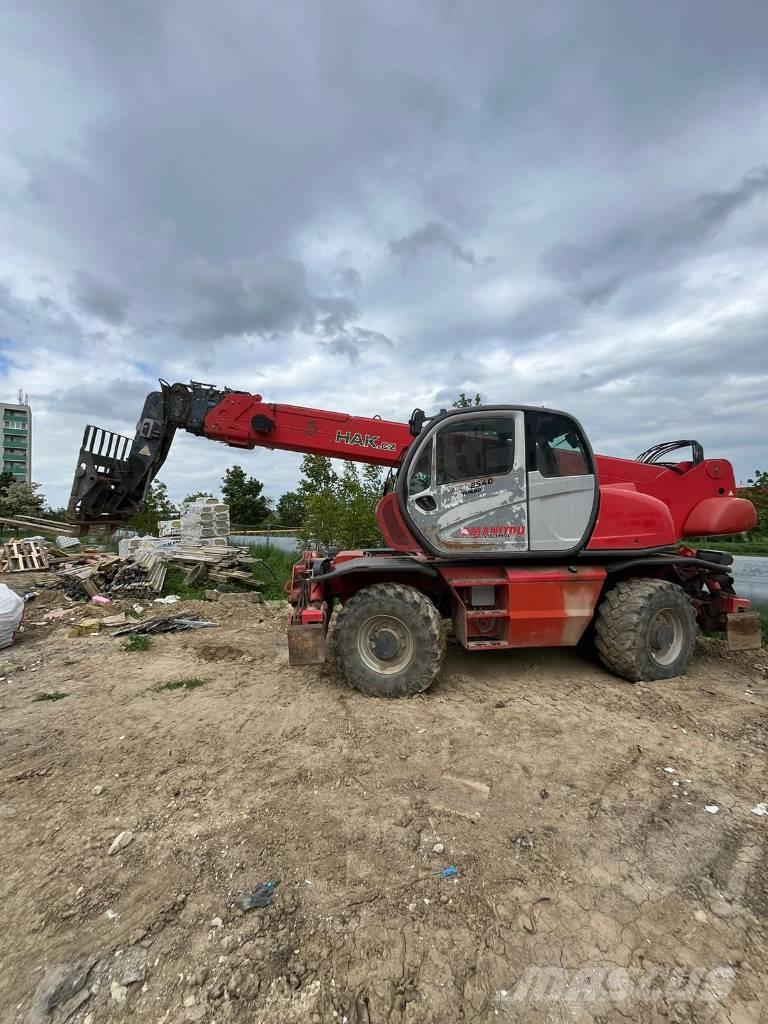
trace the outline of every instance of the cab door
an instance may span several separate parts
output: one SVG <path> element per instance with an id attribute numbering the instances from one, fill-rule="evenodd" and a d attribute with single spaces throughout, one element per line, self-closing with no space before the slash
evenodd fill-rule
<path id="1" fill-rule="evenodd" d="M 419 445 L 407 473 L 405 503 L 408 516 L 416 530 L 436 553 L 447 556 L 462 554 L 508 555 L 528 551 L 528 520 L 524 413 L 518 410 L 496 410 L 452 415 L 440 420 Z"/>
<path id="2" fill-rule="evenodd" d="M 528 450 L 529 550 L 552 553 L 571 551 L 585 543 L 596 513 L 598 485 L 592 452 L 578 423 L 569 416 L 549 410 L 528 410 L 526 414 L 526 430 Z"/>

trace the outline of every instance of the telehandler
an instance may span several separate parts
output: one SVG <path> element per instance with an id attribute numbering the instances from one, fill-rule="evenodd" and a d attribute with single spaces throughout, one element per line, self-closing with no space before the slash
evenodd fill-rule
<path id="1" fill-rule="evenodd" d="M 348 683 L 368 695 L 403 696 L 426 690 L 437 676 L 445 654 L 444 619 L 450 618 L 458 642 L 471 651 L 576 645 L 591 626 L 601 661 L 617 675 L 631 681 L 668 679 L 685 673 L 694 649 L 696 626 L 740 633 L 745 647 L 760 638 L 746 600 L 735 596 L 728 553 L 687 547 L 685 538 L 724 535 L 749 530 L 757 523 L 754 505 L 735 494 L 734 472 L 728 460 L 706 458 L 698 441 L 682 440 L 658 444 L 632 460 L 595 455 L 579 422 L 567 413 L 546 408 L 500 405 L 444 410 L 430 418 L 417 408 L 406 423 L 266 402 L 258 395 L 201 384 L 161 383 L 146 399 L 133 439 L 87 425 L 69 503 L 69 516 L 84 526 L 122 521 L 140 510 L 149 487 L 166 458 L 177 428 L 244 450 L 259 447 L 320 455 L 390 467 L 394 472 L 375 516 L 386 547 L 372 550 L 305 552 L 285 589 L 293 610 L 288 630 L 290 664 L 314 664 L 324 661 L 326 633 L 334 603 L 342 605 L 332 636 L 339 666 Z M 686 458 L 672 455 L 690 449 Z"/>

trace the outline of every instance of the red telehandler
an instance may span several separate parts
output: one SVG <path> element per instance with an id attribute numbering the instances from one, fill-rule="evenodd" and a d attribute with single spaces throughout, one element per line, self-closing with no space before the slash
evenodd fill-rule
<path id="1" fill-rule="evenodd" d="M 658 444 L 633 460 L 595 456 L 579 422 L 567 413 L 543 408 L 501 405 L 445 410 L 430 418 L 417 408 L 407 424 L 262 401 L 262 396 L 195 383 L 161 383 L 160 390 L 148 394 L 133 440 L 93 426 L 86 427 L 69 505 L 69 516 L 82 525 L 118 522 L 137 512 L 179 428 L 244 450 L 260 447 L 328 456 L 391 467 L 395 471 L 377 509 L 377 522 L 387 547 L 373 550 L 305 552 L 285 589 L 293 609 L 289 630 L 290 664 L 312 664 L 324 661 L 326 631 L 335 601 L 342 605 L 333 634 L 336 659 L 348 683 L 369 695 L 402 696 L 426 690 L 439 672 L 445 651 L 443 620 L 450 617 L 455 636 L 468 651 L 575 645 L 592 624 L 600 660 L 613 672 L 630 681 L 667 679 L 684 673 L 692 656 L 696 627 L 736 630 L 747 647 L 756 632 L 747 601 L 735 596 L 728 553 L 685 547 L 684 538 L 730 534 L 751 529 L 757 521 L 753 504 L 735 495 L 734 471 L 727 460 L 705 458 L 700 444 L 690 440 Z M 669 461 L 671 453 L 690 448 L 690 458 Z"/>

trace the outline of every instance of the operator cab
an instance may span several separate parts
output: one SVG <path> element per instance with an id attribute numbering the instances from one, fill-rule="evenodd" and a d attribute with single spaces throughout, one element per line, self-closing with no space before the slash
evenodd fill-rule
<path id="1" fill-rule="evenodd" d="M 400 506 L 411 529 L 428 553 L 443 557 L 479 556 L 500 557 L 539 553 L 566 554 L 581 549 L 591 532 L 597 510 L 597 478 L 593 453 L 578 422 L 567 414 L 549 409 L 490 406 L 446 412 L 430 420 L 410 449 L 399 472 L 396 486 Z"/>

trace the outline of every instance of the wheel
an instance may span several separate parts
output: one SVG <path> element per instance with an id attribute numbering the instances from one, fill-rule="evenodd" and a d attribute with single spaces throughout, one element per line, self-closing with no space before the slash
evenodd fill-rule
<path id="1" fill-rule="evenodd" d="M 348 684 L 369 696 L 394 697 L 408 696 L 427 690 L 439 672 L 445 653 L 445 640 L 440 616 L 432 601 L 412 587 L 397 583 L 379 583 L 361 590 L 346 602 L 339 615 L 334 633 L 334 646 L 338 665 Z"/>
<path id="2" fill-rule="evenodd" d="M 660 579 L 633 579 L 618 583 L 606 594 L 598 610 L 595 626 L 596 644 L 600 659 L 611 671 L 630 681 L 666 679 L 685 674 L 693 653 L 696 635 L 695 616 L 693 606 L 684 591 L 675 584 Z"/>

